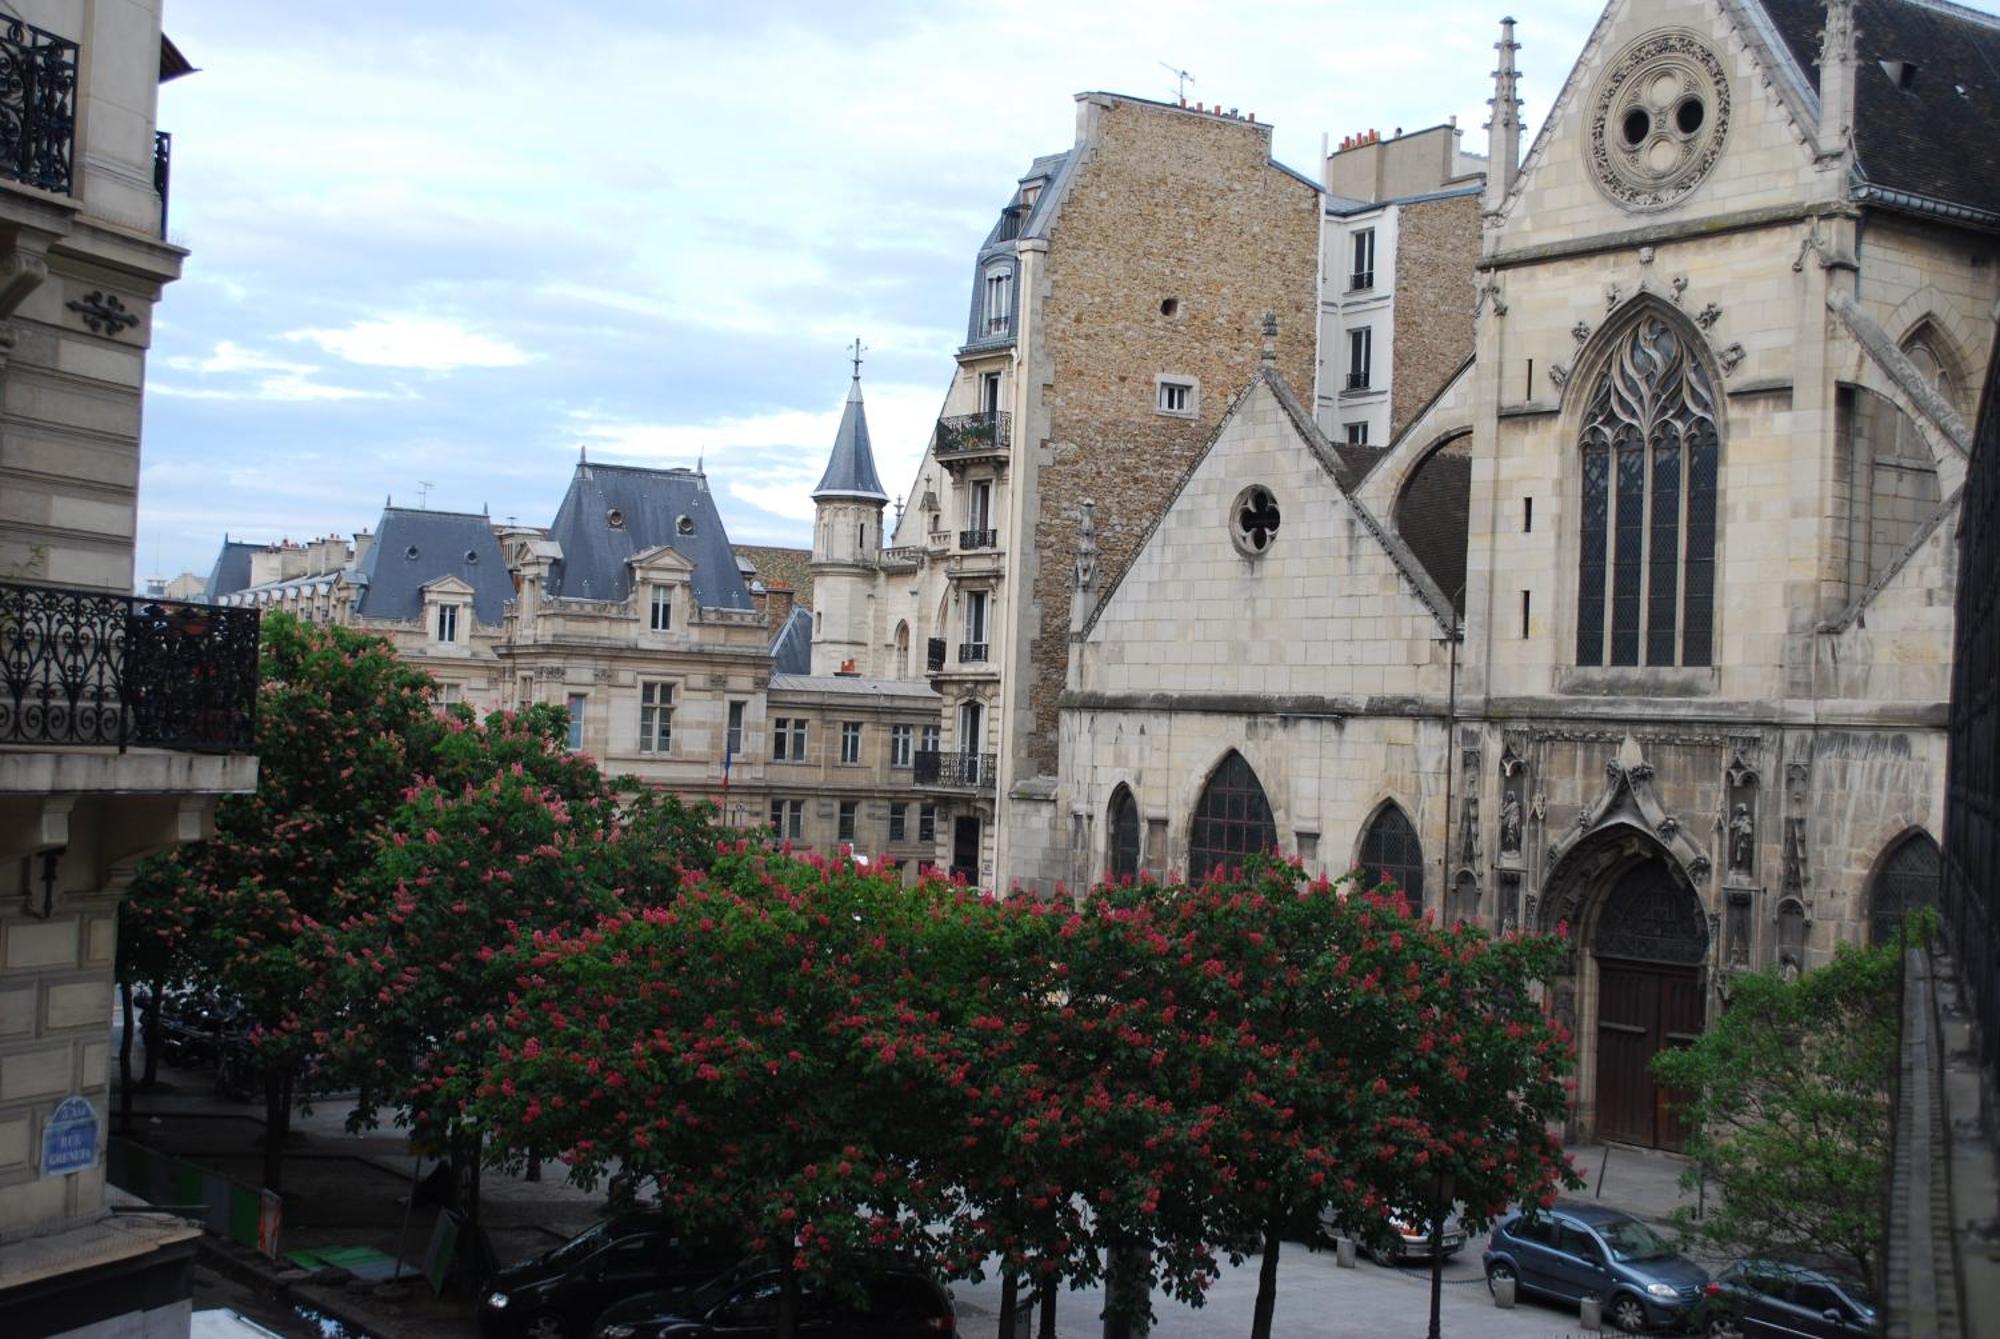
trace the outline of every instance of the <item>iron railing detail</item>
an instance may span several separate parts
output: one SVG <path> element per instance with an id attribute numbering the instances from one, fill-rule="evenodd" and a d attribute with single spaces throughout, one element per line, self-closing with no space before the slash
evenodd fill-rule
<path id="1" fill-rule="evenodd" d="M 170 132 L 158 131 L 155 135 L 154 174 L 154 185 L 159 198 L 159 237 L 164 240 L 168 233 L 168 209 L 172 144 L 172 136 Z"/>
<path id="2" fill-rule="evenodd" d="M 949 751 L 920 750 L 914 754 L 913 779 L 916 785 L 952 789 L 989 791 L 994 788 L 996 769 L 996 755 L 989 753 L 965 753 Z"/>
<path id="3" fill-rule="evenodd" d="M 939 418 L 936 425 L 935 452 L 939 457 L 976 453 L 1005 452 L 1011 445 L 1011 415 L 1003 410 Z"/>
<path id="4" fill-rule="evenodd" d="M 961 530 L 959 538 L 959 549 L 966 551 L 993 549 L 997 543 L 997 530 L 989 528 Z"/>
<path id="5" fill-rule="evenodd" d="M 960 644 L 958 658 L 961 664 L 987 662 L 990 643 L 981 641 L 979 642 L 964 642 Z"/>
<path id="6" fill-rule="evenodd" d="M 946 664 L 948 645 L 945 638 L 929 638 L 927 644 L 927 668 L 929 673 L 937 674 L 942 672 Z"/>
<path id="7" fill-rule="evenodd" d="M 0 175 L 59 195 L 72 192 L 77 79 L 79 44 L 12 18 L 0 28 Z"/>
<path id="8" fill-rule="evenodd" d="M 1360 372 L 1351 371 L 1346 376 L 1346 389 L 1350 391 L 1366 390 L 1370 388 L 1370 374 L 1364 371 Z"/>
<path id="9" fill-rule="evenodd" d="M 255 746 L 260 610 L 161 601 L 61 588 L 0 584 L 0 745 L 71 747 L 146 747 L 213 753 L 250 751 Z"/>

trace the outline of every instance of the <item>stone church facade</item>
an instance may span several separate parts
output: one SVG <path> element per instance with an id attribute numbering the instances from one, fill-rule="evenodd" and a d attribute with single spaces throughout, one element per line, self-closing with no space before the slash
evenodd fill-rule
<path id="1" fill-rule="evenodd" d="M 1972 389 L 1991 349 L 2000 186 L 1961 145 L 1991 102 L 1970 62 L 2000 57 L 1996 20 L 1931 0 L 1613 0 L 1522 158 L 1511 22 L 1503 28 L 1477 274 L 1474 361 L 1376 458 L 1353 458 L 1325 439 L 1279 364 L 1279 332 L 1120 579 L 1100 575 L 1080 539 L 1058 789 L 1070 880 L 1209 867 L 1271 843 L 1321 872 L 1387 871 L 1437 914 L 1507 928 L 1565 929 L 1573 950 L 1548 1002 L 1579 1040 L 1575 1132 L 1672 1147 L 1681 1137 L 1645 1066 L 1653 1054 L 1701 1031 L 1743 968 L 1813 966 L 1936 892 L 1960 494 L 1971 446 Z M 1403 506 L 1429 460 L 1469 452 L 1470 492 L 1459 517 Z M 1436 559 L 1438 525 L 1461 529 L 1462 568 Z"/>

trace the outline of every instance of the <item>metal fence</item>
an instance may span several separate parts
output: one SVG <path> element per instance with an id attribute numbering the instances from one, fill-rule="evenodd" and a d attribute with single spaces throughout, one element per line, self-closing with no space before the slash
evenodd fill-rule
<path id="1" fill-rule="evenodd" d="M 59 194 L 71 193 L 79 44 L 12 18 L 0 28 L 0 174 L 33 187 Z"/>

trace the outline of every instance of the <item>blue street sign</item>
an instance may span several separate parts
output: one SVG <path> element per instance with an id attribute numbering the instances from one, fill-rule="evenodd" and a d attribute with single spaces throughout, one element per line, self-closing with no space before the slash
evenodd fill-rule
<path id="1" fill-rule="evenodd" d="M 62 1175 L 88 1169 L 97 1163 L 99 1117 L 89 1101 L 79 1096 L 70 1096 L 58 1106 L 43 1129 L 41 1168 L 44 1176 Z"/>

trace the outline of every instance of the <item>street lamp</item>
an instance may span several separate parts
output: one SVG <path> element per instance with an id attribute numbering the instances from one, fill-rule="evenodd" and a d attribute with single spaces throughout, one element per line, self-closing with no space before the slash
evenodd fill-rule
<path id="1" fill-rule="evenodd" d="M 1439 1169 L 1435 1175 L 1430 1226 L 1430 1287 L 1428 1339 L 1441 1339 L 1440 1322 L 1443 1224 L 1453 1201 L 1454 1179 L 1448 1170 Z"/>

